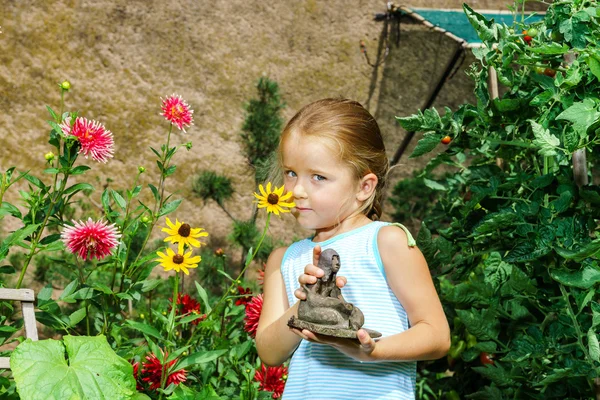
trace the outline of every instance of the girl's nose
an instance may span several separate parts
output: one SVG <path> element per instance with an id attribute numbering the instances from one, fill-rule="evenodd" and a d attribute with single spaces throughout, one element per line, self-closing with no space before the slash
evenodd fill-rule
<path id="1" fill-rule="evenodd" d="M 293 188 L 293 190 L 292 190 L 294 198 L 298 199 L 299 198 L 306 198 L 307 196 L 306 192 L 304 188 L 301 184 L 297 183 Z"/>

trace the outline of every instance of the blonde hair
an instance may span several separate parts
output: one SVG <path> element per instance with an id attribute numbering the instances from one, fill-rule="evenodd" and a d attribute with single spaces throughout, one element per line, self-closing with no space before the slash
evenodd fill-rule
<path id="1" fill-rule="evenodd" d="M 310 103 L 297 112 L 287 124 L 282 132 L 279 145 L 278 154 L 271 177 L 282 176 L 282 151 L 284 142 L 292 133 L 311 136 L 328 141 L 339 148 L 339 160 L 351 168 L 357 181 L 369 173 L 373 173 L 378 179 L 377 185 L 371 196 L 366 200 L 358 211 L 363 213 L 372 220 L 378 220 L 381 216 L 383 195 L 385 190 L 389 168 L 389 162 L 379 127 L 372 115 L 359 103 L 351 100 L 327 98 Z"/>

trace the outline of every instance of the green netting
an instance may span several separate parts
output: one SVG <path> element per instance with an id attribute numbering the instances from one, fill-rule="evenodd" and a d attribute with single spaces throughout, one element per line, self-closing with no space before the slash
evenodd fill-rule
<path id="1" fill-rule="evenodd" d="M 460 11 L 435 10 L 425 9 L 412 9 L 415 13 L 420 15 L 428 21 L 437 26 L 446 30 L 470 43 L 482 43 L 477 35 L 475 30 L 469 22 L 464 12 Z M 514 17 L 512 14 L 502 13 L 484 13 L 482 15 L 489 19 L 494 19 L 494 21 L 501 24 L 504 23 L 509 26 L 513 26 Z M 525 20 L 527 24 L 541 20 L 545 16 L 537 14 L 525 15 Z"/>

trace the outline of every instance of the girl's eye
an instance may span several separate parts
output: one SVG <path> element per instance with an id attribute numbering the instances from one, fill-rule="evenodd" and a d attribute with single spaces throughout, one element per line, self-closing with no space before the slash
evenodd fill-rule
<path id="1" fill-rule="evenodd" d="M 296 175 L 294 171 L 288 170 L 289 171 L 285 171 L 285 175 L 286 177 L 290 177 L 291 178 L 296 177 Z"/>
<path id="2" fill-rule="evenodd" d="M 317 181 L 322 181 L 327 179 L 323 176 L 316 174 L 314 176 L 313 174 L 313 179 Z"/>

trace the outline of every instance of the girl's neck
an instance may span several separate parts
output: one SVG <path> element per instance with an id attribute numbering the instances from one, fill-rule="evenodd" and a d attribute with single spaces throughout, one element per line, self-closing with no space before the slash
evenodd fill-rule
<path id="1" fill-rule="evenodd" d="M 349 217 L 340 222 L 340 223 L 333 226 L 319 229 L 316 230 L 313 238 L 312 239 L 313 242 L 323 242 L 332 238 L 336 236 L 363 226 L 373 221 L 365 215 L 361 213 Z"/>

